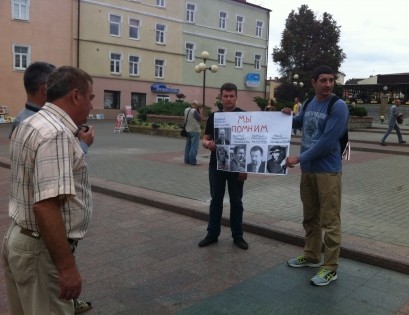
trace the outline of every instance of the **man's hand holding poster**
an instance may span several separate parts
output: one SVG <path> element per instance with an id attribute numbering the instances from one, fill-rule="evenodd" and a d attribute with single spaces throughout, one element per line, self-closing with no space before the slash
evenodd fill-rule
<path id="1" fill-rule="evenodd" d="M 225 171 L 255 173 L 275 175 L 284 175 L 288 173 L 285 164 L 286 159 L 289 154 L 292 123 L 292 116 L 282 114 L 281 112 L 216 112 L 214 122 L 214 137 L 216 145 L 217 169 Z"/>

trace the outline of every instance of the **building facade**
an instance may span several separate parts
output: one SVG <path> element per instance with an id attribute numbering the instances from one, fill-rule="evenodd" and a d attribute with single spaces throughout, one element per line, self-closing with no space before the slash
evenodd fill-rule
<path id="1" fill-rule="evenodd" d="M 72 14 L 73 10 L 71 1 L 61 0 L 53 0 L 51 6 L 49 1 L 15 0 L 0 1 L 0 35 L 1 39 L 0 52 L 0 106 L 7 106 L 10 115 L 15 116 L 23 109 L 26 99 L 26 95 L 23 83 L 23 75 L 26 68 L 32 61 L 47 61 L 57 66 L 72 64 L 72 32 L 73 28 L 72 23 L 73 19 Z"/>
<path id="2" fill-rule="evenodd" d="M 3 73 L 0 77 L 0 105 L 7 105 L 11 115 L 16 116 L 25 102 L 25 93 L 22 80 L 25 68 L 33 61 L 47 61 L 57 66 L 72 65 L 87 71 L 93 78 L 95 96 L 93 113 L 102 113 L 108 118 L 114 118 L 126 106 L 131 105 L 134 110 L 161 100 L 175 101 L 178 93 L 184 94 L 187 102 L 196 99 L 203 103 L 203 88 L 206 75 L 205 98 L 206 105 L 213 107 L 221 85 L 225 82 L 235 83 L 239 90 L 239 106 L 247 110 L 259 110 L 253 100 L 255 96 L 267 97 L 266 81 L 269 20 L 270 10 L 241 0 L 71 0 L 54 0 L 51 7 L 49 1 L 8 0 L 0 2 L 0 31 L 2 38 L 0 65 Z M 215 65 L 219 68 L 216 74 L 210 71 L 195 73 L 195 66 L 204 61 L 201 57 L 202 50 L 210 53 L 205 66 Z"/>
<path id="3" fill-rule="evenodd" d="M 345 99 L 349 102 L 362 103 L 380 103 L 386 99 L 388 103 L 393 103 L 394 99 L 399 98 L 404 105 L 409 105 L 409 73 L 397 73 L 393 74 L 380 74 L 364 79 L 354 79 L 348 80 L 344 86 Z"/>
<path id="4" fill-rule="evenodd" d="M 241 1 L 231 0 L 171 0 L 82 0 L 79 7 L 74 7 L 74 36 L 73 55 L 78 66 L 91 74 L 95 81 L 94 86 L 96 97 L 94 103 L 94 112 L 102 112 L 109 116 L 112 110 L 121 110 L 124 106 L 131 105 L 134 110 L 161 100 L 176 101 L 178 93 L 182 93 L 188 102 L 195 99 L 203 103 L 203 86 L 206 75 L 205 94 L 205 104 L 211 107 L 216 100 L 221 85 L 225 82 L 234 82 L 239 88 L 239 105 L 247 110 L 258 109 L 252 100 L 254 96 L 264 96 L 266 89 L 267 51 L 268 43 L 269 15 L 270 10 Z M 218 72 L 195 73 L 195 66 L 202 61 L 201 54 L 204 50 L 210 53 L 205 66 L 217 65 Z"/>

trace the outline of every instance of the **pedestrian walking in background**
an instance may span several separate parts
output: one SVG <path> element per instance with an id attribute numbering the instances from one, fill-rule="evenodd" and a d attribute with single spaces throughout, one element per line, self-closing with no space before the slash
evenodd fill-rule
<path id="1" fill-rule="evenodd" d="M 300 102 L 298 97 L 296 97 L 294 101 L 293 110 L 293 114 L 294 116 L 299 114 L 301 110 L 302 106 L 302 104 Z M 293 128 L 293 132 L 295 136 L 297 133 L 297 128 Z"/>
<path id="2" fill-rule="evenodd" d="M 397 108 L 401 105 L 401 101 L 399 99 L 395 99 L 394 103 L 395 104 L 390 107 L 389 111 L 388 124 L 388 128 L 386 132 L 381 140 L 380 145 L 385 146 L 387 146 L 385 142 L 387 137 L 389 136 L 393 129 L 395 130 L 398 138 L 398 143 L 403 144 L 407 142 L 403 140 L 397 120 L 399 113 Z"/>
<path id="3" fill-rule="evenodd" d="M 339 140 L 347 129 L 349 112 L 346 103 L 340 99 L 336 101 L 330 113 L 327 115 L 327 108 L 333 96 L 332 92 L 335 81 L 335 73 L 329 66 L 319 66 L 312 73 L 312 85 L 315 91 L 315 96 L 311 101 L 306 109 L 302 110 L 300 114 L 293 117 L 293 127 L 302 128 L 302 135 L 300 155 L 287 157 L 287 167 L 293 167 L 300 162 L 301 172 L 300 194 L 303 207 L 303 225 L 305 232 L 304 254 L 288 261 L 290 267 L 321 267 L 319 271 L 311 280 L 314 285 L 323 286 L 337 279 L 337 273 L 341 244 L 341 221 L 340 217 L 341 203 L 341 176 L 342 172 L 341 153 L 341 147 Z M 322 233 L 324 233 L 324 260 L 321 266 Z M 287 108 L 282 111 L 287 114 L 291 114 L 291 109 Z"/>
<path id="4" fill-rule="evenodd" d="M 275 103 L 273 99 L 270 99 L 267 106 L 265 107 L 265 111 L 276 111 Z"/>
<path id="5" fill-rule="evenodd" d="M 197 163 L 197 156 L 199 145 L 201 129 L 200 123 L 202 119 L 202 113 L 198 103 L 198 101 L 194 100 L 191 105 L 191 107 L 186 108 L 184 112 L 184 116 L 185 118 L 186 124 L 185 128 L 187 132 L 185 147 L 185 151 L 184 160 L 185 164 L 194 165 L 201 165 Z"/>

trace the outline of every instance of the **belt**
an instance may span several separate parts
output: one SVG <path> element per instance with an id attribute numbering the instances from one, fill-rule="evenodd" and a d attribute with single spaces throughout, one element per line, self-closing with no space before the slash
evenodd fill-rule
<path id="1" fill-rule="evenodd" d="M 21 227 L 20 233 L 28 236 L 35 239 L 39 239 L 41 238 L 41 234 L 38 232 L 34 231 Z M 67 240 L 73 251 L 74 251 L 78 244 L 78 240 L 70 239 L 72 238 L 67 238 Z"/>
<path id="2" fill-rule="evenodd" d="M 36 239 L 40 239 L 41 237 L 40 233 L 38 232 L 23 228 L 22 226 L 20 232 L 20 233 Z"/>

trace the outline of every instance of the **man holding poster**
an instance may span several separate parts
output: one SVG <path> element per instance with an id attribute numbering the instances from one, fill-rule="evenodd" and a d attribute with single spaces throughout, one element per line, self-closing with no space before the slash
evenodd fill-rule
<path id="1" fill-rule="evenodd" d="M 214 134 L 214 113 L 211 113 L 207 121 L 205 132 L 202 142 L 203 147 L 210 150 L 211 154 L 209 166 L 209 180 L 211 197 L 211 201 L 209 209 L 209 219 L 207 231 L 207 236 L 198 243 L 199 247 L 204 247 L 217 242 L 221 231 L 221 221 L 223 209 L 223 201 L 225 193 L 226 182 L 227 182 L 230 200 L 230 224 L 233 240 L 235 245 L 244 250 L 248 249 L 248 244 L 243 238 L 242 219 L 243 221 L 243 206 L 242 202 L 244 181 L 247 177 L 246 173 L 231 172 L 226 170 L 217 170 L 217 164 L 216 151 L 217 147 Z M 242 110 L 236 107 L 237 95 L 237 85 L 230 83 L 224 83 L 220 89 L 221 101 L 223 105 L 222 112 L 241 112 Z"/>
<path id="2" fill-rule="evenodd" d="M 341 151 L 339 140 L 347 129 L 349 112 L 347 106 L 343 100 L 337 99 L 331 110 L 328 114 L 328 107 L 331 100 L 334 96 L 332 93 L 335 81 L 335 73 L 329 66 L 320 66 L 313 71 L 311 81 L 315 91 L 315 96 L 309 103 L 307 107 L 305 104 L 299 115 L 293 117 L 293 128 L 302 128 L 301 152 L 299 156 L 288 156 L 286 165 L 292 167 L 300 162 L 301 172 L 300 194 L 303 205 L 303 224 L 305 231 L 305 242 L 303 254 L 288 261 L 289 267 L 321 267 L 318 273 L 310 280 L 314 285 L 324 286 L 337 279 L 337 270 L 340 251 L 341 233 L 340 211 L 341 207 L 341 176 L 342 172 Z M 324 260 L 321 265 L 322 232 L 324 232 Z M 291 114 L 291 109 L 287 108 L 282 111 L 287 114 Z"/>

